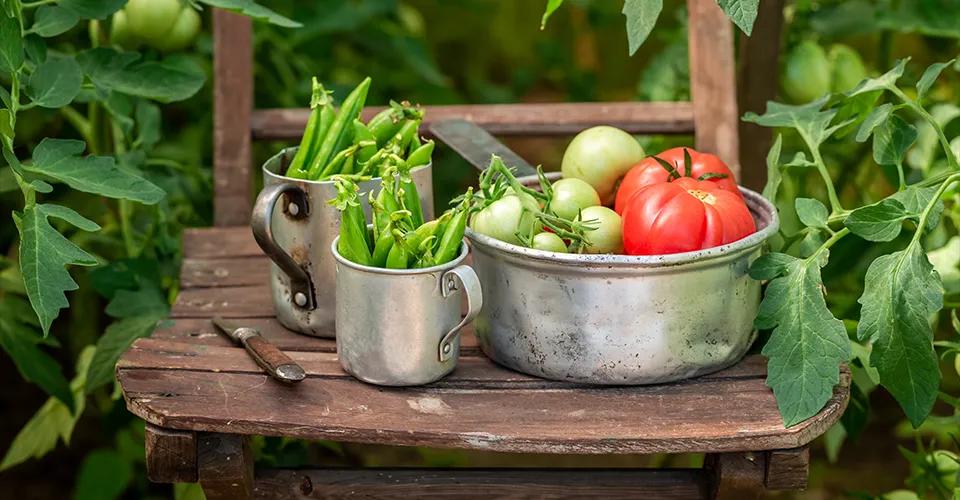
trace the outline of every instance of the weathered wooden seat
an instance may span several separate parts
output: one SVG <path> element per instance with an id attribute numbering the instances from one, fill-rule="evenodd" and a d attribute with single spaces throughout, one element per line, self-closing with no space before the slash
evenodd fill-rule
<path id="1" fill-rule="evenodd" d="M 498 367 L 481 354 L 471 333 L 465 334 L 460 363 L 452 376 L 422 388 L 384 388 L 359 383 L 340 370 L 333 341 L 294 334 L 275 322 L 268 285 L 268 264 L 248 229 L 252 138 L 297 139 L 307 118 L 304 110 L 253 110 L 250 25 L 247 19 L 217 11 L 215 15 L 215 227 L 186 232 L 180 294 L 172 312 L 174 324 L 136 342 L 118 363 L 117 374 L 129 409 L 147 422 L 147 464 L 149 479 L 159 482 L 200 482 L 209 498 L 284 498 L 357 496 L 602 496 L 640 498 L 744 498 L 767 489 L 797 489 L 806 485 L 809 458 L 807 444 L 840 418 L 849 396 L 849 374 L 845 370 L 831 400 L 817 416 L 785 430 L 771 391 L 764 385 L 765 361 L 752 355 L 728 370 L 684 382 L 644 387 L 592 387 L 538 379 Z M 737 106 L 734 97 L 731 27 L 712 0 L 689 0 L 693 102 L 681 103 L 617 103 L 431 107 L 427 119 L 466 118 L 502 135 L 571 133 L 594 124 L 611 123 L 635 132 L 694 133 L 698 149 L 717 152 L 737 169 Z M 697 469 L 353 469 L 254 470 L 248 438 L 251 434 L 393 445 L 559 454 L 706 453 L 705 467 Z M 214 331 L 209 319 L 217 314 L 254 327 L 303 366 L 308 378 L 295 385 L 285 385 L 268 378 L 245 352 Z"/>

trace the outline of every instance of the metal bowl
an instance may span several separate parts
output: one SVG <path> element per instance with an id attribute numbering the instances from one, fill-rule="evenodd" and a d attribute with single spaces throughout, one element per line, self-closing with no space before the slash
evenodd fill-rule
<path id="1" fill-rule="evenodd" d="M 490 359 L 515 370 L 548 379 L 591 384 L 630 385 L 662 383 L 693 377 L 726 368 L 741 359 L 757 335 L 753 325 L 760 299 L 760 283 L 748 277 L 749 264 L 761 254 L 763 242 L 776 233 L 779 225 L 776 209 L 758 193 L 740 188 L 759 230 L 752 235 L 730 244 L 699 251 L 657 256 L 583 255 L 548 252 L 513 245 L 467 230 L 473 253 L 473 264 L 482 285 L 484 307 L 474 324 L 481 347 Z"/>

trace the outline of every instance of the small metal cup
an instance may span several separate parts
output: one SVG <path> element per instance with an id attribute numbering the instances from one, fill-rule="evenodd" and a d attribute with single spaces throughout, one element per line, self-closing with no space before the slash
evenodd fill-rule
<path id="1" fill-rule="evenodd" d="M 424 269 L 397 270 L 363 266 L 347 260 L 339 254 L 335 239 L 330 247 L 336 262 L 336 286 L 337 300 L 336 321 L 338 357 L 344 370 L 363 382 L 387 386 L 406 386 L 426 384 L 441 379 L 455 368 L 460 346 L 460 330 L 480 312 L 483 299 L 479 281 L 473 269 L 463 263 L 469 250 L 464 241 L 458 257 L 449 263 Z M 464 293 L 467 300 L 467 314 L 461 319 L 461 299 Z"/>
<path id="2" fill-rule="evenodd" d="M 331 338 L 335 336 L 334 326 L 335 304 L 335 267 L 328 250 L 330 243 L 337 235 L 340 221 L 340 212 L 326 202 L 336 197 L 337 193 L 333 181 L 311 181 L 287 178 L 283 174 L 298 148 L 288 148 L 266 161 L 263 166 L 264 187 L 257 198 L 251 218 L 251 227 L 256 240 L 266 255 L 272 260 L 270 285 L 275 312 L 280 323 L 291 330 L 308 335 Z M 418 190 L 425 217 L 429 219 L 433 217 L 432 165 L 428 165 L 412 169 L 411 176 Z M 380 189 L 380 177 L 358 184 L 362 193 Z M 361 196 L 361 203 L 368 218 L 371 210 L 365 196 Z"/>

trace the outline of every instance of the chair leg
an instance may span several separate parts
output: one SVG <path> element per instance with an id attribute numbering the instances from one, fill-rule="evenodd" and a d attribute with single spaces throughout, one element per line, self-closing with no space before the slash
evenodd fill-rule
<path id="1" fill-rule="evenodd" d="M 253 494 L 253 459 L 248 437 L 239 435 L 211 433 L 198 433 L 197 465 L 199 481 L 208 500 L 244 500 L 251 499 Z"/>
<path id="2" fill-rule="evenodd" d="M 733 453 L 711 454 L 707 456 L 704 465 L 712 477 L 710 497 L 719 500 L 733 499 L 742 500 L 759 498 L 764 490 L 764 484 L 766 464 L 766 454 L 762 452 L 745 452 L 741 453 Z"/>

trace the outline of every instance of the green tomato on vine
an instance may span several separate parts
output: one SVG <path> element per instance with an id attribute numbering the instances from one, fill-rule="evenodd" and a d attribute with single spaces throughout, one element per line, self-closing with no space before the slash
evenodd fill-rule
<path id="1" fill-rule="evenodd" d="M 200 31 L 201 25 L 201 17 L 193 8 L 179 0 L 129 0 L 124 8 L 116 12 L 111 19 L 110 42 L 125 48 L 134 48 L 141 43 L 164 52 L 172 52 L 182 50 L 190 46 Z"/>

